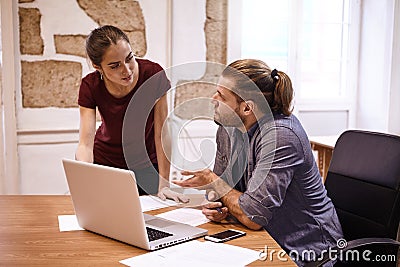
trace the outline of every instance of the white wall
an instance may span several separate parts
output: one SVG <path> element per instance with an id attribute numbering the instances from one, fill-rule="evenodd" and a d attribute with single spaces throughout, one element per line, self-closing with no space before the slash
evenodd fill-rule
<path id="1" fill-rule="evenodd" d="M 206 0 L 173 0 L 172 19 L 172 66 L 190 62 L 205 61 L 206 50 L 204 29 Z"/>
<path id="2" fill-rule="evenodd" d="M 173 13 L 171 12 L 172 0 L 139 0 L 140 6 L 141 6 L 146 25 L 146 31 L 147 51 L 145 58 L 158 62 L 162 67 L 166 68 L 171 65 L 171 17 Z"/>
<path id="3" fill-rule="evenodd" d="M 392 48 L 391 44 L 393 33 L 393 0 L 388 0 L 382 1 L 366 0 L 362 2 L 361 36 L 360 49 L 360 57 L 359 80 L 357 114 L 357 128 L 362 128 L 371 130 L 384 131 L 388 131 L 390 94 L 391 60 Z"/>
<path id="4" fill-rule="evenodd" d="M 391 133 L 400 135 L 400 46 L 400 28 L 399 21 L 400 11 L 400 0 L 386 0 L 382 1 L 364 0 L 362 3 L 361 34 L 359 79 L 356 128 Z"/>
<path id="5" fill-rule="evenodd" d="M 400 135 L 400 74 L 399 76 L 400 70 L 400 1 L 396 0 L 394 8 L 394 20 L 392 50 L 391 72 L 390 89 L 389 127 L 388 131 Z"/>

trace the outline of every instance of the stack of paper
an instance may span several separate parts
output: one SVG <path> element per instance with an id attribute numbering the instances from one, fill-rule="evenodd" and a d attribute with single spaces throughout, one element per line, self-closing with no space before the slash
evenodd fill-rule
<path id="1" fill-rule="evenodd" d="M 60 215 L 58 216 L 59 228 L 60 232 L 66 231 L 83 230 L 85 230 L 79 226 L 76 215 Z"/>

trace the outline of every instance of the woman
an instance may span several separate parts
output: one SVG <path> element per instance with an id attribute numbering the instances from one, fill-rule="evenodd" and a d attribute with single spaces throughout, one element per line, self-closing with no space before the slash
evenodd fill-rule
<path id="1" fill-rule="evenodd" d="M 134 169 L 140 195 L 157 193 L 161 199 L 171 198 L 177 201 L 188 201 L 187 197 L 169 190 L 168 181 L 170 166 L 161 144 L 161 132 L 163 124 L 167 116 L 167 108 L 166 93 L 170 87 L 170 83 L 160 65 L 148 60 L 135 58 L 127 35 L 116 26 L 106 25 L 95 29 L 88 36 L 86 42 L 86 52 L 95 70 L 83 78 L 80 86 L 78 102 L 80 111 L 80 123 L 79 142 L 76 153 L 76 159 L 83 161 L 125 169 Z M 144 83 L 157 73 L 158 87 L 152 87 L 160 97 L 156 102 L 147 119 L 145 129 L 136 129 L 145 131 L 145 145 L 148 153 L 142 157 L 146 159 L 131 166 L 127 166 L 122 143 L 124 116 L 133 96 Z M 96 108 L 98 108 L 102 122 L 96 132 Z M 143 140 L 133 140 L 137 142 L 143 142 Z"/>

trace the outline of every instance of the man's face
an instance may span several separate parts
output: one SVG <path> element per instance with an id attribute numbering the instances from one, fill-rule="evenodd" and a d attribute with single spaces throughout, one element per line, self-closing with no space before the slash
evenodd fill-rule
<path id="1" fill-rule="evenodd" d="M 235 95 L 231 90 L 233 88 L 234 84 L 233 80 L 229 78 L 225 77 L 220 77 L 216 88 L 217 92 L 213 96 L 212 102 L 214 105 L 214 120 L 216 123 L 224 126 L 239 127 L 243 126 L 242 118 L 240 112 L 240 106 Z"/>

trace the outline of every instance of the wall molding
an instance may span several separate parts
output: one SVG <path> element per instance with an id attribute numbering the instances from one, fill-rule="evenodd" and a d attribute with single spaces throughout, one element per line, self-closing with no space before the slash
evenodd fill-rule
<path id="1" fill-rule="evenodd" d="M 79 139 L 79 129 L 55 129 L 53 130 L 18 130 L 17 135 L 18 145 L 39 145 L 60 144 L 65 144 L 78 143 Z"/>

